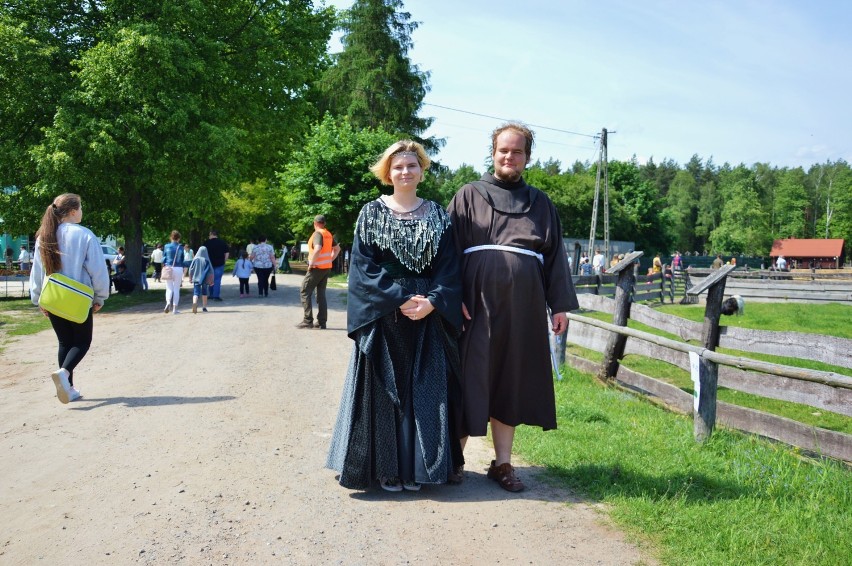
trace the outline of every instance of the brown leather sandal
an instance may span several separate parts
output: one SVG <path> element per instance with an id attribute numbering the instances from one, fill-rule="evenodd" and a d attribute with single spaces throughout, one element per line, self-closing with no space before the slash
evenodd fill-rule
<path id="1" fill-rule="evenodd" d="M 526 487 L 515 475 L 514 469 L 509 462 L 497 466 L 493 459 L 487 473 L 487 477 L 495 481 L 504 489 L 510 492 L 520 492 Z"/>

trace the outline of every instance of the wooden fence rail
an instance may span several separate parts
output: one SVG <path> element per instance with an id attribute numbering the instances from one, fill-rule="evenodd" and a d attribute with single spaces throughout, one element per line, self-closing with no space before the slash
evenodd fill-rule
<path id="1" fill-rule="evenodd" d="M 784 273 L 784 279 L 777 279 L 778 275 L 762 278 L 731 276 L 726 284 L 727 294 L 732 295 L 737 294 L 747 299 L 766 301 L 780 301 L 822 303 L 834 302 L 845 303 L 852 303 L 852 280 L 842 280 L 826 278 L 818 279 L 803 278 L 798 279 L 788 273 Z M 705 272 L 696 271 L 690 271 L 690 278 L 695 285 L 703 281 Z M 740 274 L 739 269 L 736 274 Z"/>
<path id="2" fill-rule="evenodd" d="M 730 388 L 760 394 L 771 392 L 774 398 L 803 403 L 848 415 L 852 406 L 852 378 L 834 373 L 786 366 L 718 353 L 704 347 L 687 344 L 626 327 L 607 323 L 591 318 L 568 313 L 572 324 L 566 340 L 597 351 L 604 351 L 612 333 L 630 337 L 624 354 L 635 353 L 670 362 L 680 367 L 689 366 L 684 360 L 692 351 L 705 359 L 735 372 L 720 371 L 720 384 Z M 718 402 L 716 406 L 716 418 L 724 425 L 778 440 L 835 458 L 852 462 L 852 436 L 807 425 L 763 412 Z M 692 396 L 677 387 L 620 366 L 614 378 L 621 384 L 656 397 L 675 409 L 684 412 L 692 412 L 694 400 Z M 565 362 L 597 374 L 601 366 L 568 354 Z M 739 380 L 744 375 L 750 375 L 746 383 Z"/>
<path id="3" fill-rule="evenodd" d="M 805 333 L 768 331 L 729 326 L 723 326 L 720 330 L 720 346 L 734 350 L 810 360 L 852 369 L 852 340 L 829 336 Z M 677 336 L 684 341 L 701 340 L 702 324 L 666 314 L 645 305 L 635 304 L 631 306 L 630 317 L 636 321 Z M 613 314 L 615 310 L 615 304 L 613 300 L 606 297 L 591 295 L 581 295 L 578 299 L 582 308 Z"/>

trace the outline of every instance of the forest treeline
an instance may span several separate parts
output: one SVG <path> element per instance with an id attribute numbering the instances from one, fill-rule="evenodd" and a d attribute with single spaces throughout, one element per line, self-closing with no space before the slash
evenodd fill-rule
<path id="1" fill-rule="evenodd" d="M 142 244 L 160 241 L 175 227 L 194 245 L 213 227 L 227 240 L 240 243 L 264 233 L 274 242 L 302 240 L 310 233 L 314 214 L 325 213 L 340 240 L 349 241 L 359 209 L 383 190 L 367 168 L 390 143 L 403 137 L 420 140 L 437 160 L 421 187 L 422 196 L 445 203 L 463 183 L 478 178 L 483 171 L 467 165 L 452 169 L 440 165 L 441 138 L 423 136 L 433 121 L 422 112 L 430 76 L 408 57 L 418 24 L 400 0 L 357 0 L 343 12 L 308 0 L 281 2 L 220 0 L 213 11 L 205 0 L 138 0 L 134 2 L 68 2 L 64 0 L 21 0 L 0 3 L 0 220 L 0 232 L 33 235 L 45 208 L 56 194 L 75 191 L 84 198 L 87 225 L 101 235 L 113 235 L 127 247 L 130 270 L 138 269 Z M 697 156 L 682 166 L 670 160 L 640 164 L 634 161 L 608 163 L 611 239 L 629 239 L 646 252 L 688 250 L 765 255 L 775 237 L 849 237 L 852 229 L 852 180 L 847 162 L 816 164 L 806 170 L 765 164 L 720 166 Z M 538 154 L 525 176 L 529 183 L 547 192 L 560 210 L 566 236 L 588 237 L 597 164 L 565 165 Z M 341 31 L 343 51 L 331 54 L 328 43 L 334 30 Z"/>

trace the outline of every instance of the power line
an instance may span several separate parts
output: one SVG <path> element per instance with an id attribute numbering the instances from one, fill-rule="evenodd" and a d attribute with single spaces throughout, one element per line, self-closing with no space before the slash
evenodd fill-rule
<path id="1" fill-rule="evenodd" d="M 455 108 L 429 103 L 423 103 L 424 106 L 430 106 L 443 109 L 466 114 L 471 115 L 504 121 L 505 122 L 510 121 L 510 119 L 493 116 Z M 598 138 L 601 134 L 587 134 L 533 124 L 527 124 L 530 126 L 536 128 L 543 129 L 574 135 L 592 138 L 594 139 Z"/>

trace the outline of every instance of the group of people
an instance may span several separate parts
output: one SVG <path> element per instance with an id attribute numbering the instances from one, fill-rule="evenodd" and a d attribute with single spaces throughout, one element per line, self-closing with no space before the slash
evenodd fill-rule
<path id="1" fill-rule="evenodd" d="M 526 184 L 522 175 L 530 159 L 534 135 L 525 125 L 509 122 L 492 133 L 493 173 L 460 188 L 447 209 L 417 196 L 417 187 L 431 162 L 420 143 L 404 140 L 390 146 L 371 170 L 382 183 L 393 187 L 392 192 L 366 204 L 359 213 L 350 258 L 347 332 L 354 343 L 326 465 L 339 472 L 339 483 L 351 489 L 366 489 L 376 482 L 386 491 L 419 490 L 422 484 L 459 483 L 464 480 L 464 448 L 468 436 L 484 436 L 490 425 L 495 456 L 486 475 L 510 493 L 525 489 L 510 462 L 515 429 L 520 423 L 550 429 L 557 427 L 547 324 L 557 335 L 567 331 L 567 312 L 578 308 L 556 209 L 546 194 Z"/>
<path id="2" fill-rule="evenodd" d="M 228 244 L 219 237 L 218 231 L 210 230 L 208 238 L 194 254 L 180 243 L 181 235 L 179 231 L 173 230 L 170 235 L 170 242 L 152 251 L 152 262 L 155 267 L 155 280 L 166 282 L 164 313 L 179 314 L 180 290 L 185 268 L 188 269 L 189 279 L 193 286 L 192 313 L 197 313 L 200 302 L 203 312 L 207 312 L 208 300 L 221 301 L 221 281 L 229 254 Z M 154 254 L 161 249 L 162 256 Z"/>
<path id="3" fill-rule="evenodd" d="M 461 483 L 464 478 L 464 449 L 468 436 L 484 436 L 490 426 L 495 454 L 486 476 L 509 492 L 525 489 L 510 461 L 516 426 L 525 424 L 553 430 L 557 425 L 548 332 L 560 334 L 568 330 L 567 312 L 578 308 L 556 209 L 546 194 L 525 183 L 522 175 L 530 160 L 534 133 L 521 123 L 507 123 L 494 131 L 491 136 L 494 171 L 460 188 L 447 209 L 416 194 L 430 160 L 421 144 L 406 139 L 389 146 L 370 171 L 393 191 L 364 205 L 357 220 L 350 256 L 347 333 L 354 343 L 326 464 L 339 472 L 339 483 L 351 489 L 366 489 L 377 482 L 385 491 L 419 490 L 422 484 Z M 95 288 L 89 318 L 80 325 L 48 313 L 59 341 L 58 368 L 51 375 L 62 403 L 80 397 L 73 384 L 73 371 L 91 343 L 92 316 L 109 296 L 109 278 L 98 239 L 80 224 L 83 207 L 77 194 L 58 196 L 46 211 L 38 235 L 31 286 L 32 301 L 38 305 L 43 276 L 57 271 Z M 328 319 L 324 288 L 340 246 L 326 227 L 326 217 L 317 215 L 308 251 L 308 268 L 301 291 L 305 313 L 300 328 L 324 328 Z M 228 247 L 213 231 L 188 266 L 194 287 L 193 310 L 199 297 L 217 300 Z M 170 267 L 164 312 L 179 313 L 179 285 L 185 265 L 180 233 L 174 230 L 161 258 L 152 255 L 154 266 Z M 263 238 L 240 261 L 250 260 L 260 279 L 265 279 L 275 264 L 275 254 Z M 319 311 L 315 322 L 310 298 L 316 291 Z M 266 294 L 268 288 L 259 282 L 259 293 Z"/>

